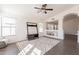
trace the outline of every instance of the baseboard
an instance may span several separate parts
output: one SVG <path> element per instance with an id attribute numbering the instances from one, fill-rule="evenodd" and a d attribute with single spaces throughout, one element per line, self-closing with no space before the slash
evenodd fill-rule
<path id="1" fill-rule="evenodd" d="M 63 35 L 68 35 L 77 36 L 77 34 L 65 34 Z"/>
<path id="2" fill-rule="evenodd" d="M 25 38 L 24 40 L 20 40 L 11 42 L 8 42 L 8 44 L 13 44 L 18 42 L 25 41 Z"/>

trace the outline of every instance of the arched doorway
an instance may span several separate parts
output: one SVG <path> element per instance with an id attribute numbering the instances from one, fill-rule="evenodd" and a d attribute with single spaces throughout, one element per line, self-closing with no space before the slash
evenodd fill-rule
<path id="1" fill-rule="evenodd" d="M 79 18 L 77 14 L 73 13 L 72 13 L 65 15 L 63 19 L 63 23 L 64 35 L 64 39 L 70 40 L 74 39 L 72 40 L 76 40 L 73 42 L 77 42 L 77 38 L 78 34 L 77 36 L 78 26 L 78 22 Z"/>

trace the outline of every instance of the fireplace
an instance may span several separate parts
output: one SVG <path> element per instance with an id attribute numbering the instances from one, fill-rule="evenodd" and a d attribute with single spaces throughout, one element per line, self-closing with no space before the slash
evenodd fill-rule
<path id="1" fill-rule="evenodd" d="M 38 30 L 38 28 L 37 23 L 28 22 L 26 23 L 27 25 L 27 36 L 28 40 L 33 40 L 39 37 Z"/>

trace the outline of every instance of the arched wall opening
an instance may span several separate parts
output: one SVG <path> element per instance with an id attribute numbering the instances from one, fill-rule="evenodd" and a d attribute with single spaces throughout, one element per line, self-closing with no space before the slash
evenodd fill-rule
<path id="1" fill-rule="evenodd" d="M 71 13 L 66 15 L 65 15 L 63 19 L 63 24 L 64 34 L 64 38 L 68 35 L 72 37 L 72 36 L 76 36 L 76 39 L 78 35 L 77 32 L 78 34 L 78 29 L 79 17 L 76 13 Z"/>

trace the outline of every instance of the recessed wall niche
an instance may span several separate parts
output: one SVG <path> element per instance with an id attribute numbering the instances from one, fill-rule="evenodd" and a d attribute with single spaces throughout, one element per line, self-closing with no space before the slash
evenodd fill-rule
<path id="1" fill-rule="evenodd" d="M 47 22 L 46 25 L 47 25 L 46 28 L 48 30 L 58 30 L 58 21 L 53 21 L 55 22 Z"/>
<path id="2" fill-rule="evenodd" d="M 59 37 L 58 36 L 58 21 L 56 20 L 54 21 L 46 22 L 46 29 L 45 34 L 46 32 L 45 36 L 55 38 Z"/>

